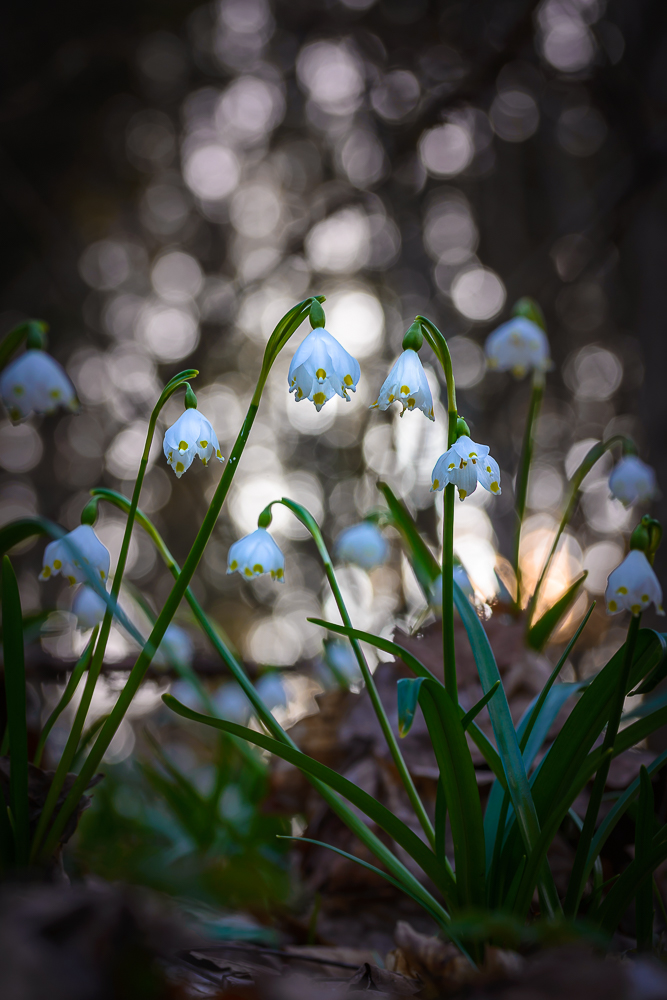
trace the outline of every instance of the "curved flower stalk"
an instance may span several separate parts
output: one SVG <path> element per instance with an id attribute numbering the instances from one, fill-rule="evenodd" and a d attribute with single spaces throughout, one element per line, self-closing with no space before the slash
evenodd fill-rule
<path id="1" fill-rule="evenodd" d="M 336 814 L 371 852 L 382 861 L 400 886 L 431 912 L 439 925 L 445 928 L 449 921 L 449 914 L 402 863 L 370 829 L 368 825 L 352 810 L 328 784 L 314 776 L 308 776 L 311 783 Z M 293 752 L 298 752 L 297 746 L 266 706 L 234 653 L 221 636 L 218 629 L 212 626 L 188 585 L 185 590 L 185 596 L 197 621 L 214 648 L 229 668 L 256 714 L 273 738 Z M 180 580 L 181 571 L 154 525 L 145 515 L 137 510 L 137 521 L 150 537 L 175 580 Z M 93 498 L 99 500 L 104 499 L 127 513 L 130 504 L 127 498 L 111 490 L 101 489 L 93 490 Z M 211 716 L 217 716 L 216 707 L 201 684 L 198 689 L 203 703 L 207 706 Z M 215 719 L 207 719 L 201 716 L 197 719 L 215 725 Z"/>
<path id="2" fill-rule="evenodd" d="M 478 483 L 494 495 L 501 495 L 499 465 L 490 455 L 488 446 L 475 443 L 467 434 L 463 434 L 454 443 L 437 461 L 432 473 L 432 491 L 440 491 L 450 483 L 457 487 L 460 501 L 464 499 L 475 491 Z"/>
<path id="3" fill-rule="evenodd" d="M 530 630 L 541 589 L 550 567 L 562 535 L 574 512 L 579 496 L 581 485 L 586 476 L 601 457 L 617 445 L 621 445 L 625 454 L 634 454 L 635 450 L 633 442 L 621 435 L 615 435 L 606 441 L 593 445 L 571 477 L 570 482 L 570 491 L 567 502 L 551 547 L 544 563 L 532 595 L 528 603 L 526 618 L 526 630 Z"/>
<path id="4" fill-rule="evenodd" d="M 38 853 L 47 857 L 56 843 L 88 782 L 101 761 L 122 720 L 185 593 L 213 531 L 253 425 L 266 380 L 277 355 L 310 312 L 314 298 L 309 298 L 299 303 L 280 320 L 268 341 L 256 387 L 247 414 L 201 526 L 180 573 L 169 594 L 150 634 L 112 710 L 101 728 L 77 778 Z M 164 393 L 175 391 L 176 385 L 169 383 L 152 415 L 139 477 L 135 485 L 124 540 L 126 558 L 130 532 L 138 504 L 138 498 L 157 416 L 166 399 Z M 181 382 L 190 377 L 191 372 L 177 377 Z M 98 642 L 99 648 L 107 617 L 105 617 Z"/>
<path id="5" fill-rule="evenodd" d="M 74 387 L 62 366 L 46 352 L 40 349 L 28 349 L 25 353 L 8 365 L 0 376 L 0 395 L 13 423 L 18 423 L 32 414 L 51 414 L 60 406 L 75 412 L 80 408 Z"/>
<path id="6" fill-rule="evenodd" d="M 664 615 L 662 604 L 662 590 L 657 577 L 644 552 L 638 549 L 631 549 L 621 564 L 609 574 L 605 596 L 608 614 L 616 614 L 626 610 L 635 616 L 639 615 L 653 603 L 658 615 Z"/>
<path id="7" fill-rule="evenodd" d="M 310 319 L 313 328 L 297 349 L 290 364 L 288 375 L 289 392 L 294 394 L 297 402 L 307 399 L 313 402 L 318 412 L 336 394 L 349 403 L 349 391 L 355 392 L 360 376 L 360 365 L 325 328 L 325 313 L 317 301 L 311 306 Z"/>
<path id="8" fill-rule="evenodd" d="M 198 410 L 196 397 L 188 383 L 186 388 L 185 411 L 164 434 L 163 450 L 169 464 L 179 479 L 187 471 L 196 456 L 200 458 L 205 467 L 213 456 L 223 463 L 223 458 L 217 437 L 208 419 Z"/>
<path id="9" fill-rule="evenodd" d="M 549 351 L 549 344 L 545 331 L 538 323 L 524 315 L 515 315 L 512 319 L 500 326 L 490 334 L 485 343 L 485 350 L 488 368 L 502 372 L 509 371 L 517 378 L 523 378 L 528 371 L 547 372 L 552 366 Z"/>
<path id="10" fill-rule="evenodd" d="M 655 472 L 652 467 L 645 463 L 636 455 L 626 454 L 620 460 L 611 472 L 609 479 L 609 486 L 612 496 L 628 507 L 636 503 L 645 503 L 657 497 L 657 485 Z"/>
<path id="11" fill-rule="evenodd" d="M 268 573 L 275 582 L 283 583 L 285 560 L 282 551 L 264 526 L 260 525 L 255 531 L 234 543 L 229 549 L 227 574 L 237 572 L 248 579 Z"/>
<path id="12" fill-rule="evenodd" d="M 513 317 L 490 334 L 485 345 L 488 368 L 500 371 L 511 371 L 516 378 L 521 378 L 530 370 L 533 374 L 531 398 L 527 416 L 515 488 L 515 500 L 516 522 L 512 563 L 516 581 L 515 607 L 518 611 L 522 605 L 522 589 L 521 570 L 519 558 L 521 534 L 527 500 L 528 480 L 534 445 L 534 434 L 543 398 L 545 383 L 544 374 L 552 367 L 544 315 L 537 302 L 527 297 L 518 300 L 513 309 Z"/>
<path id="13" fill-rule="evenodd" d="M 351 644 L 385 739 L 408 796 L 423 829 L 431 845 L 434 846 L 434 831 L 403 758 L 381 701 L 373 678 L 360 645 L 356 639 L 350 639 Z M 352 627 L 350 617 L 337 581 L 332 561 L 318 525 L 310 513 L 301 505 L 287 498 L 283 498 L 269 504 L 260 516 L 260 523 L 267 524 L 271 521 L 271 508 L 275 502 L 287 507 L 309 531 L 316 545 L 326 573 L 329 584 L 343 622 L 348 627 Z"/>
<path id="14" fill-rule="evenodd" d="M 373 521 L 365 520 L 344 530 L 336 539 L 334 551 L 338 559 L 356 565 L 365 570 L 371 570 L 383 564 L 387 560 L 389 553 L 389 546 L 381 531 Z"/>
<path id="15" fill-rule="evenodd" d="M 91 525 L 83 523 L 61 539 L 53 541 L 46 546 L 43 558 L 43 567 L 38 579 L 44 581 L 61 573 L 66 577 L 71 585 L 88 582 L 88 572 L 93 571 L 95 577 L 104 583 L 108 579 L 110 564 L 110 553 L 104 544 L 100 541 Z"/>

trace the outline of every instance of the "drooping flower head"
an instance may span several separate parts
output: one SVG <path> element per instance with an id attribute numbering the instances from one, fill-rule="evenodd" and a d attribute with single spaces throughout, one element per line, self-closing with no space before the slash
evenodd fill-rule
<path id="1" fill-rule="evenodd" d="M 420 409 L 429 419 L 434 420 L 433 401 L 428 381 L 419 356 L 415 350 L 405 349 L 391 369 L 381 388 L 377 400 L 370 406 L 384 411 L 395 401 L 400 402 L 402 406 L 401 417 L 406 410 Z"/>
<path id="2" fill-rule="evenodd" d="M 635 616 L 644 611 L 653 602 L 657 613 L 663 615 L 661 587 L 657 577 L 644 552 L 638 549 L 632 549 L 621 563 L 609 576 L 605 596 L 608 613 L 615 614 L 627 609 Z"/>
<path id="3" fill-rule="evenodd" d="M 243 576 L 249 579 L 266 573 L 271 575 L 272 579 L 278 582 L 284 582 L 284 555 L 268 531 L 264 527 L 259 527 L 254 531 L 231 545 L 228 554 L 228 564 L 227 573 L 239 572 Z"/>
<path id="4" fill-rule="evenodd" d="M 516 316 L 492 332 L 486 340 L 485 351 L 489 368 L 501 371 L 511 371 L 515 377 L 522 378 L 529 370 L 546 371 L 551 367 L 548 341 L 545 333 L 539 325 L 524 316 Z"/>
<path id="5" fill-rule="evenodd" d="M 628 454 L 622 457 L 611 473 L 609 479 L 609 487 L 613 496 L 618 499 L 627 507 L 637 502 L 644 503 L 654 498 L 657 494 L 656 476 L 654 470 L 635 455 Z"/>
<path id="6" fill-rule="evenodd" d="M 217 437 L 211 424 L 196 407 L 196 398 L 189 386 L 186 395 L 186 410 L 165 433 L 163 447 L 165 457 L 179 479 L 189 467 L 197 455 L 206 466 L 211 458 L 216 457 L 221 463 L 223 459 Z"/>
<path id="7" fill-rule="evenodd" d="M 101 623 L 104 617 L 107 608 L 106 601 L 87 584 L 82 584 L 76 591 L 72 604 L 72 612 L 77 618 L 77 627 L 84 630 L 93 628 Z"/>
<path id="8" fill-rule="evenodd" d="M 88 576 L 83 566 L 98 579 L 103 582 L 107 580 L 109 574 L 110 556 L 108 549 L 98 538 L 93 528 L 88 524 L 82 524 L 60 539 L 47 544 L 44 554 L 42 570 L 38 579 L 44 580 L 61 573 L 71 584 L 88 582 Z"/>
<path id="9" fill-rule="evenodd" d="M 360 365 L 323 326 L 324 314 L 320 306 L 322 324 L 315 327 L 296 350 L 289 367 L 288 378 L 289 393 L 294 393 L 296 402 L 307 399 L 313 402 L 318 412 L 326 402 L 336 394 L 349 402 L 348 391 L 355 392 L 360 376 Z M 320 317 L 313 318 L 311 308 L 311 322 L 317 322 Z"/>
<path id="10" fill-rule="evenodd" d="M 366 520 L 344 530 L 338 537 L 335 544 L 335 553 L 340 560 L 352 563 L 366 570 L 370 570 L 384 563 L 389 555 L 389 545 L 376 524 L 371 521 Z"/>
<path id="11" fill-rule="evenodd" d="M 28 417 L 31 413 L 42 414 L 52 413 L 60 406 L 76 411 L 79 405 L 73 385 L 61 365 L 47 353 L 40 349 L 28 349 L 19 357 L 8 365 L 0 376 L 0 395 L 12 422 L 16 423 Z"/>
<path id="12" fill-rule="evenodd" d="M 478 483 L 495 495 L 501 495 L 500 480 L 500 472 L 498 464 L 490 455 L 488 446 L 475 443 L 468 435 L 462 435 L 437 461 L 432 473 L 432 491 L 441 490 L 451 482 L 458 488 L 460 500 L 473 493 Z"/>

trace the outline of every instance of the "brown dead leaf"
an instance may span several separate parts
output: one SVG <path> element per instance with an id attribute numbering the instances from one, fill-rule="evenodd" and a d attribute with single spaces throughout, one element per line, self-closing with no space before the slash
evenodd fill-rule
<path id="1" fill-rule="evenodd" d="M 368 991 L 383 993 L 390 996 L 413 996 L 421 990 L 421 983 L 415 979 L 411 979 L 403 975 L 380 968 L 366 961 L 348 981 L 348 989 L 349 993 Z"/>

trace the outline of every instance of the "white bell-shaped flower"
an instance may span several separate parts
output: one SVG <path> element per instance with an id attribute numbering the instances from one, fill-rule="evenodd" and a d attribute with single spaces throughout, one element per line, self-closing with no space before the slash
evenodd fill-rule
<path id="1" fill-rule="evenodd" d="M 391 369 L 380 390 L 378 397 L 371 407 L 386 410 L 395 400 L 402 404 L 401 417 L 406 410 L 420 409 L 429 419 L 434 420 L 433 402 L 427 378 L 418 354 L 413 349 L 406 349 L 399 357 Z"/>
<path id="2" fill-rule="evenodd" d="M 633 548 L 623 561 L 609 576 L 605 596 L 608 613 L 613 614 L 626 610 L 637 616 L 653 602 L 659 615 L 663 615 L 661 585 L 644 552 Z"/>
<path id="3" fill-rule="evenodd" d="M 243 577 L 250 578 L 269 573 L 274 581 L 284 582 L 284 555 L 268 531 L 263 527 L 258 529 L 234 543 L 229 549 L 227 573 L 239 572 Z"/>
<path id="4" fill-rule="evenodd" d="M 167 628 L 152 662 L 158 666 L 166 666 L 173 662 L 191 667 L 194 658 L 194 647 L 190 636 L 186 630 L 172 622 Z"/>
<path id="5" fill-rule="evenodd" d="M 654 498 L 657 494 L 656 476 L 654 470 L 635 455 L 625 455 L 618 463 L 612 471 L 609 478 L 609 487 L 613 496 L 618 499 L 627 507 L 637 502 L 644 503 Z"/>
<path id="6" fill-rule="evenodd" d="M 461 500 L 475 491 L 478 482 L 492 494 L 501 495 L 499 465 L 489 454 L 488 446 L 475 443 L 467 436 L 463 435 L 438 459 L 432 473 L 432 491 L 441 490 L 452 482 L 458 489 Z"/>
<path id="7" fill-rule="evenodd" d="M 529 370 L 546 371 L 551 367 L 548 339 L 541 327 L 526 317 L 517 316 L 500 326 L 488 336 L 485 346 L 488 367 L 500 371 L 510 371 L 518 378 L 522 378 Z"/>
<path id="8" fill-rule="evenodd" d="M 376 524 L 370 521 L 363 521 L 344 530 L 338 537 L 335 544 L 335 553 L 340 560 L 352 563 L 366 570 L 371 570 L 385 562 L 389 553 L 389 545 Z"/>
<path id="9" fill-rule="evenodd" d="M 76 591 L 72 604 L 72 612 L 77 618 L 77 627 L 83 630 L 94 628 L 102 622 L 107 608 L 106 601 L 87 584 L 82 584 Z"/>
<path id="10" fill-rule="evenodd" d="M 312 330 L 297 349 L 290 364 L 288 375 L 289 393 L 295 392 L 296 402 L 306 399 L 312 400 L 318 411 L 335 394 L 349 402 L 348 391 L 355 391 L 360 377 L 360 365 L 325 328 L 319 327 Z"/>
<path id="11" fill-rule="evenodd" d="M 52 542 L 47 545 L 44 553 L 42 570 L 39 576 L 40 581 L 62 573 L 72 585 L 76 583 L 86 583 L 89 578 L 85 568 L 103 583 L 109 576 L 110 558 L 109 551 L 99 539 L 91 526 L 83 523 L 61 539 Z"/>
<path id="12" fill-rule="evenodd" d="M 197 455 L 205 466 L 214 455 L 222 463 L 223 458 L 217 438 L 210 422 L 194 407 L 186 408 L 181 416 L 165 433 L 163 447 L 165 457 L 179 479 L 189 467 Z"/>
<path id="13" fill-rule="evenodd" d="M 63 367 L 46 352 L 38 349 L 29 349 L 6 367 L 0 376 L 0 395 L 12 422 L 16 423 L 28 417 L 31 413 L 42 414 L 53 413 L 60 405 L 75 412 L 80 406 L 73 386 Z"/>

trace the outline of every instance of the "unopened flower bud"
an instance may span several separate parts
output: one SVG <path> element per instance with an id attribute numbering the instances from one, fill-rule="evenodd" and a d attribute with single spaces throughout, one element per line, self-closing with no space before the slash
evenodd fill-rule
<path id="1" fill-rule="evenodd" d="M 456 427 L 457 431 L 457 438 L 462 436 L 469 437 L 470 435 L 470 431 L 469 427 L 466 422 L 460 415 L 457 419 L 457 423 Z"/>
<path id="2" fill-rule="evenodd" d="M 184 403 L 186 409 L 197 409 L 197 398 L 189 383 L 186 383 L 186 389 Z"/>
<path id="3" fill-rule="evenodd" d="M 89 525 L 94 527 L 98 514 L 98 507 L 99 499 L 94 496 L 86 505 L 81 512 L 80 521 L 82 525 Z"/>
<path id="4" fill-rule="evenodd" d="M 315 298 L 311 304 L 309 316 L 312 329 L 320 328 L 324 328 L 326 324 L 325 313 L 321 303 Z"/>
<path id="5" fill-rule="evenodd" d="M 540 327 L 542 330 L 546 331 L 546 322 L 543 311 L 538 303 L 533 299 L 529 297 L 521 297 L 515 304 L 512 310 L 513 317 L 524 317 Z"/>
<path id="6" fill-rule="evenodd" d="M 412 350 L 416 352 L 420 350 L 423 344 L 423 334 L 420 322 L 416 319 L 405 334 L 402 343 L 403 350 Z"/>
<path id="7" fill-rule="evenodd" d="M 48 329 L 48 324 L 42 321 L 31 320 L 27 322 L 28 332 L 27 330 L 26 345 L 28 350 L 46 350 L 46 333 Z"/>
<path id="8" fill-rule="evenodd" d="M 269 527 L 272 522 L 272 516 L 271 506 L 269 505 L 261 512 L 258 518 L 258 527 L 265 529 Z"/>

